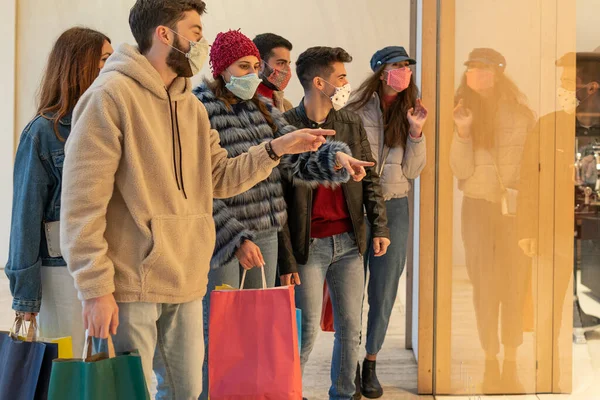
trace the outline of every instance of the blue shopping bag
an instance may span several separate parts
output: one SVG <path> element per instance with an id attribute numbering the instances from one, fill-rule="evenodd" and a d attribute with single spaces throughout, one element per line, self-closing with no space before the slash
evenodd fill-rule
<path id="1" fill-rule="evenodd" d="M 43 364 L 49 364 L 45 360 L 46 344 L 34 341 L 35 335 L 35 330 L 38 328 L 33 320 L 30 325 L 26 340 L 20 340 L 17 336 L 23 325 L 23 319 L 22 315 L 17 315 L 13 328 L 9 333 L 4 332 L 0 333 L 0 399 L 23 400 L 32 400 L 41 398 L 39 394 L 36 396 L 40 380 L 45 381 L 41 375 Z M 45 392 L 44 387 L 40 391 Z M 49 370 L 44 373 L 50 374 Z"/>
<path id="2" fill-rule="evenodd" d="M 302 319 L 302 313 L 301 309 L 296 309 L 297 332 L 298 338 L 298 344 L 299 352 L 301 352 L 302 334 L 302 327 L 301 323 Z"/>

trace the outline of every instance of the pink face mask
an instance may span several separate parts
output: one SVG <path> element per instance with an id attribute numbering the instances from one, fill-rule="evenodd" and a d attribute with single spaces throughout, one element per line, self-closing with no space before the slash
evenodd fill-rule
<path id="1" fill-rule="evenodd" d="M 263 61 L 263 74 L 271 84 L 277 88 L 277 90 L 281 90 L 285 89 L 292 78 L 292 73 L 289 67 L 285 69 L 277 69 L 273 68 Z"/>
<path id="2" fill-rule="evenodd" d="M 412 73 L 411 69 L 407 67 L 395 69 L 385 71 L 384 79 L 385 79 L 387 84 L 393 89 L 398 92 L 402 92 L 409 86 L 411 79 Z"/>
<path id="3" fill-rule="evenodd" d="M 467 82 L 468 87 L 469 87 L 476 92 L 481 92 L 490 89 L 494 87 L 494 72 L 490 70 L 474 68 L 474 69 L 467 70 L 466 74 Z"/>

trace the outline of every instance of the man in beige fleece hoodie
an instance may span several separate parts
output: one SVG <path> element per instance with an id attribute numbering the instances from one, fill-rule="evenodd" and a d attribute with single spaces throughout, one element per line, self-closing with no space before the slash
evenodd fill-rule
<path id="1" fill-rule="evenodd" d="M 74 112 L 72 133 L 67 144 L 63 181 L 61 242 L 63 252 L 84 306 L 84 322 L 90 336 L 104 338 L 112 333 L 117 351 L 140 350 L 147 383 L 151 382 L 153 365 L 158 377 L 158 398 L 197 399 L 202 389 L 203 332 L 202 321 L 202 298 L 206 290 L 208 269 L 215 242 L 215 231 L 212 215 L 212 198 L 227 198 L 241 193 L 267 177 L 278 163 L 278 156 L 316 150 L 333 131 L 300 130 L 256 147 L 240 157 L 229 159 L 219 144 L 218 134 L 211 130 L 205 107 L 192 95 L 190 77 L 201 69 L 208 47 L 203 39 L 201 20 L 206 5 L 200 0 L 138 0 L 131 10 L 129 23 L 139 48 L 123 45 L 109 59 L 102 73 L 81 99 Z"/>

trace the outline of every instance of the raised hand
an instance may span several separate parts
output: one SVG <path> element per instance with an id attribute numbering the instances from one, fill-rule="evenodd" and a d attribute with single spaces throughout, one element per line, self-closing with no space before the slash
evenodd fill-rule
<path id="1" fill-rule="evenodd" d="M 410 135 L 414 137 L 421 137 L 423 127 L 427 119 L 428 114 L 428 110 L 422 105 L 421 99 L 417 99 L 415 106 L 409 109 L 407 113 L 407 117 L 410 125 Z"/>
<path id="2" fill-rule="evenodd" d="M 473 120 L 473 115 L 471 111 L 465 106 L 462 99 L 461 99 L 455 108 L 453 113 L 454 121 L 456 125 L 459 136 L 463 138 L 467 138 L 470 137 L 470 133 L 471 127 Z"/>

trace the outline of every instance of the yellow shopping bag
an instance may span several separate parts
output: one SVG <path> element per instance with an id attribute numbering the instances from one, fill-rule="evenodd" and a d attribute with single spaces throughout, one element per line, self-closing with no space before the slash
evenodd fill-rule
<path id="1" fill-rule="evenodd" d="M 69 359 L 74 358 L 73 355 L 72 339 L 69 335 L 69 337 L 58 338 L 54 339 L 39 337 L 35 338 L 37 342 L 52 343 L 58 344 L 58 358 L 64 359 L 67 358 Z M 19 340 L 25 341 L 27 338 L 19 336 Z"/>
<path id="2" fill-rule="evenodd" d="M 222 291 L 223 290 L 239 290 L 234 288 L 229 285 L 225 284 L 223 284 L 219 286 L 216 286 L 214 290 Z"/>

